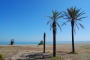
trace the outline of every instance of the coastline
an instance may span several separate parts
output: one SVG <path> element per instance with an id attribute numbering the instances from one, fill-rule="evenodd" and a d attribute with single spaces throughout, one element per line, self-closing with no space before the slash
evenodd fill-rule
<path id="1" fill-rule="evenodd" d="M 15 42 L 14 45 L 38 45 L 39 42 Z M 72 44 L 72 41 L 57 41 L 56 44 Z M 76 41 L 73 43 L 78 44 L 85 44 L 90 43 L 90 41 Z M 4 42 L 0 42 L 0 45 L 10 45 L 10 43 Z M 53 40 L 52 42 L 46 42 L 46 44 L 53 44 Z"/>

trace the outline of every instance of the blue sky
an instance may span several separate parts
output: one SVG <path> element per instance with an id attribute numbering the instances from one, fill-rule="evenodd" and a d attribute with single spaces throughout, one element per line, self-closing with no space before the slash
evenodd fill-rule
<path id="1" fill-rule="evenodd" d="M 43 39 L 43 33 L 46 32 L 46 41 L 53 41 L 52 38 L 53 38 L 52 31 L 50 31 L 50 25 L 47 25 L 47 21 L 50 20 L 50 19 L 45 16 L 52 16 L 52 10 L 56 10 L 60 12 L 65 11 L 67 10 L 65 9 L 72 7 L 72 6 L 76 6 L 77 8 L 81 8 L 81 11 L 85 11 L 85 13 L 87 14 L 83 15 L 88 17 L 82 20 L 84 21 L 79 23 L 82 23 L 84 25 L 85 29 L 80 28 L 78 31 L 76 28 L 75 41 L 89 41 L 90 39 L 90 27 L 89 29 L 90 23 L 90 6 L 89 8 L 90 1 L 88 0 L 0 0 L 0 41 L 3 42 L 8 42 L 12 39 L 13 39 L 18 42 L 37 42 Z M 71 41 L 71 27 L 70 23 L 66 23 L 68 24 L 66 26 L 62 26 L 62 32 L 61 32 L 58 27 L 57 34 L 57 41 Z M 61 18 L 61 19 L 57 20 L 59 21 L 63 21 L 63 22 L 67 21 L 65 20 Z M 59 22 L 59 24 L 63 24 L 61 23 Z"/>

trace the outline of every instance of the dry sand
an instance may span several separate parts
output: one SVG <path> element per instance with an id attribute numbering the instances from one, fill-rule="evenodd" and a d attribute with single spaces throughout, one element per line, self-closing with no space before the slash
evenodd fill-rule
<path id="1" fill-rule="evenodd" d="M 21 59 L 26 60 L 24 59 L 29 60 L 25 58 L 27 57 L 25 56 L 31 55 L 29 54 L 33 54 L 42 53 L 44 56 L 45 54 L 50 55 L 48 54 L 52 55 L 53 49 L 53 45 L 46 45 L 46 53 L 43 54 L 42 52 L 43 52 L 43 46 L 31 45 L 12 45 L 14 46 L 8 45 L 4 45 L 0 46 L 0 53 L 3 54 L 4 54 L 6 60 L 11 60 L 9 59 L 14 60 L 20 60 Z M 71 44 L 60 44 L 56 45 L 57 49 L 56 48 L 57 55 L 61 56 L 62 58 L 62 60 L 90 60 L 90 44 L 89 43 L 87 44 L 75 44 L 75 51 L 79 54 L 67 54 L 70 53 L 72 51 L 72 47 Z M 42 59 L 40 60 L 45 60 L 46 59 Z M 37 59 L 39 60 L 41 59 Z"/>

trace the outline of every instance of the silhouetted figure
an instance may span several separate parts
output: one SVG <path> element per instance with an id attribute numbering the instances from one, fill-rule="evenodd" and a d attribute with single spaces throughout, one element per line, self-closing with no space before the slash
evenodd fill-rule
<path id="1" fill-rule="evenodd" d="M 14 45 L 14 38 L 13 40 L 12 38 L 11 43 L 10 45 Z"/>

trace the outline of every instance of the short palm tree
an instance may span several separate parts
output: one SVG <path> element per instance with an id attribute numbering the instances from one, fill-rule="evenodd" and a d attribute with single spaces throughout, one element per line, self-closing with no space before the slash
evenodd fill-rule
<path id="1" fill-rule="evenodd" d="M 44 40 L 44 46 L 43 53 L 45 53 L 45 42 L 46 38 L 46 34 L 45 31 L 43 36 Z"/>
<path id="2" fill-rule="evenodd" d="M 61 31 L 61 28 L 58 22 L 57 21 L 58 19 L 64 17 L 60 14 L 63 14 L 61 12 L 53 11 L 52 10 L 53 16 L 49 16 L 47 17 L 51 19 L 46 23 L 49 24 L 50 22 L 50 31 L 52 27 L 53 31 L 53 57 L 57 56 L 56 55 L 56 30 L 57 30 L 56 26 L 58 26 L 60 29 Z"/>
<path id="3" fill-rule="evenodd" d="M 62 25 L 66 24 L 66 22 L 70 22 L 71 23 L 72 31 L 72 52 L 75 52 L 74 45 L 74 37 L 75 27 L 74 29 L 75 25 L 79 30 L 78 23 L 82 29 L 83 28 L 85 27 L 80 23 L 77 21 L 82 21 L 83 18 L 87 18 L 85 17 L 81 16 L 85 14 L 84 11 L 80 12 L 81 9 L 77 9 L 76 7 L 70 7 L 72 8 L 68 8 L 66 13 L 64 10 L 64 19 L 66 19 L 68 20 L 64 23 Z"/>

